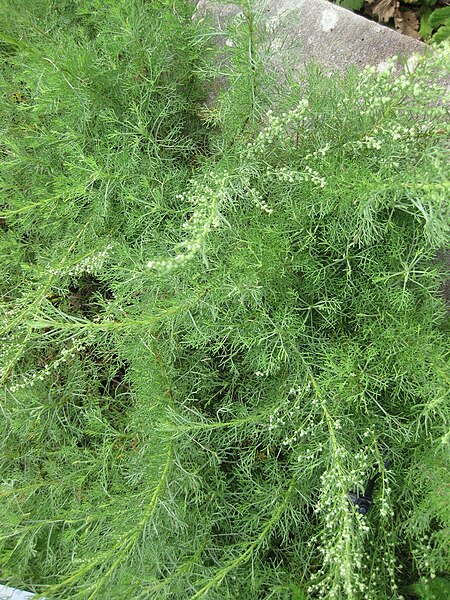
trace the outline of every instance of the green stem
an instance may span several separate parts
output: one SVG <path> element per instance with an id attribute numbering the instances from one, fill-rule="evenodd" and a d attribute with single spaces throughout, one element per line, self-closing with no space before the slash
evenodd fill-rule
<path id="1" fill-rule="evenodd" d="M 202 597 L 214 586 L 218 585 L 228 573 L 239 565 L 247 561 L 255 550 L 257 549 L 264 539 L 267 534 L 277 522 L 286 508 L 287 505 L 297 480 L 297 475 L 294 475 L 282 503 L 278 507 L 257 538 L 247 546 L 246 550 L 230 563 L 218 571 L 219 572 L 191 597 L 191 600 L 195 600 Z"/>

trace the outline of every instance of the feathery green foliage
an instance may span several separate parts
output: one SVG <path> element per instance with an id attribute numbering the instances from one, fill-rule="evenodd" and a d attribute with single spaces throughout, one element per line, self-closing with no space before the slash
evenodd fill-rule
<path id="1" fill-rule="evenodd" d="M 191 4 L 182 0 L 2 1 L 0 16 L 1 88 L 1 332 L 0 577 L 5 583 L 34 590 L 49 599 L 195 598 L 270 599 L 336 598 L 385 600 L 411 594 L 428 599 L 450 584 L 449 379 L 446 358 L 445 307 L 439 291 L 446 274 L 435 253 L 448 244 L 448 91 L 439 83 L 450 63 L 444 47 L 394 76 L 394 62 L 382 74 L 372 70 L 329 78 L 314 67 L 286 89 L 268 69 L 263 25 L 249 1 L 232 24 L 226 61 L 214 61 L 213 36 L 205 24 L 191 19 Z M 360 494 L 375 474 L 374 507 L 363 516 L 349 500 L 349 492 Z M 212 101 L 207 91 L 224 76 L 229 82 Z"/>

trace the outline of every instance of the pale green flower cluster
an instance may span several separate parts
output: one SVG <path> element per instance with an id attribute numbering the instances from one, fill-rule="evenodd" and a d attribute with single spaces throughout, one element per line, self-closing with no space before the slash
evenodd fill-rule
<path id="1" fill-rule="evenodd" d="M 333 447 L 332 461 L 320 478 L 321 486 L 317 504 L 314 511 L 322 521 L 323 527 L 320 539 L 313 540 L 312 545 L 318 544 L 317 549 L 321 556 L 321 568 L 313 577 L 308 592 L 316 597 L 323 598 L 359 598 L 367 589 L 364 559 L 364 545 L 370 530 L 369 524 L 364 516 L 351 509 L 348 496 L 349 490 L 355 489 L 362 490 L 373 458 L 370 452 L 358 450 L 353 457 L 343 446 L 338 444 Z M 358 466 L 349 470 L 349 464 Z"/>
<path id="2" fill-rule="evenodd" d="M 180 201 L 193 205 L 193 214 L 181 225 L 186 235 L 186 239 L 179 243 L 175 248 L 177 252 L 175 256 L 164 259 L 157 259 L 148 261 L 147 268 L 166 272 L 189 261 L 200 251 L 209 232 L 219 226 L 221 222 L 226 222 L 220 211 L 221 207 L 230 199 L 228 185 L 230 177 L 227 171 L 218 174 L 212 172 L 199 180 L 192 180 L 190 190 L 177 196 Z"/>
<path id="3" fill-rule="evenodd" d="M 295 184 L 296 183 L 310 182 L 322 188 L 326 186 L 326 178 L 322 176 L 315 170 L 309 166 L 307 164 L 302 171 L 294 170 L 287 167 L 282 167 L 275 169 L 268 167 L 266 172 L 266 176 L 276 178 L 279 182 Z"/>
<path id="4" fill-rule="evenodd" d="M 249 197 L 253 204 L 262 211 L 268 214 L 268 215 L 272 214 L 273 210 L 264 199 L 262 194 L 258 191 L 250 187 L 249 192 Z"/>
<path id="5" fill-rule="evenodd" d="M 252 159 L 262 155 L 274 141 L 286 136 L 286 131 L 295 127 L 297 129 L 304 123 L 309 106 L 309 101 L 303 98 L 295 108 L 276 116 L 270 109 L 267 113 L 268 120 L 267 125 L 263 128 L 254 141 L 248 143 L 247 148 L 247 158 Z"/>
<path id="6" fill-rule="evenodd" d="M 304 160 L 317 159 L 323 158 L 327 155 L 329 151 L 331 146 L 329 142 L 328 141 L 325 145 L 312 153 L 308 154 L 304 156 Z"/>
<path id="7" fill-rule="evenodd" d="M 299 412 L 299 408 L 304 399 L 305 395 L 310 391 L 310 384 L 301 385 L 297 384 L 291 387 L 284 402 L 276 407 L 269 417 L 269 431 L 285 426 L 291 422 L 297 420 Z M 263 375 L 263 373 L 256 372 L 257 375 Z"/>
<path id="8" fill-rule="evenodd" d="M 69 276 L 75 278 L 77 278 L 84 274 L 96 275 L 100 272 L 112 249 L 113 245 L 109 244 L 103 250 L 89 255 L 81 259 L 74 264 L 53 268 L 49 268 L 47 271 L 51 274 L 57 276 Z"/>
<path id="9" fill-rule="evenodd" d="M 43 368 L 39 371 L 33 370 L 26 373 L 22 373 L 13 384 L 8 387 L 9 392 L 14 393 L 23 389 L 33 387 L 38 381 L 44 381 L 44 379 L 58 371 L 66 362 L 84 350 L 89 342 L 88 338 L 80 339 L 73 337 L 71 339 L 71 346 L 62 348 L 58 357 L 48 363 L 44 364 Z"/>
<path id="10" fill-rule="evenodd" d="M 439 73 L 444 73 L 450 60 L 450 49 L 444 46 L 430 54 L 426 53 L 422 56 L 416 55 L 410 58 L 399 72 L 398 60 L 394 58 L 387 61 L 385 68 L 380 72 L 373 66 L 366 67 L 359 77 L 358 81 L 356 97 L 361 109 L 365 115 L 384 113 L 391 110 L 416 101 L 423 107 L 427 98 L 430 98 L 430 105 L 428 110 L 433 114 L 442 115 L 446 112 L 445 106 L 449 93 L 448 86 L 445 81 L 439 79 Z M 442 97 L 442 103 L 436 103 L 435 99 L 438 94 Z M 430 73 L 435 73 L 436 77 L 432 79 Z"/>

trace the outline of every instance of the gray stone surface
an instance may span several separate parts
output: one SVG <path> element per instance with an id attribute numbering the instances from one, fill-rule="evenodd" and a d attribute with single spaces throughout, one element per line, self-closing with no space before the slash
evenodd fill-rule
<path id="1" fill-rule="evenodd" d="M 31 600 L 34 594 L 13 588 L 0 584 L 0 600 Z"/>
<path id="2" fill-rule="evenodd" d="M 325 0 L 267 0 L 261 4 L 264 12 L 264 23 L 267 27 L 273 40 L 272 47 L 279 50 L 288 49 L 291 67 L 300 69 L 309 62 L 315 61 L 332 70 L 342 71 L 351 66 L 379 65 L 381 69 L 387 59 L 397 54 L 408 56 L 423 49 L 424 44 L 337 6 Z M 202 16 L 210 14 L 217 29 L 225 32 L 227 23 L 242 10 L 235 4 L 217 4 L 212 0 L 198 0 L 197 13 Z"/>

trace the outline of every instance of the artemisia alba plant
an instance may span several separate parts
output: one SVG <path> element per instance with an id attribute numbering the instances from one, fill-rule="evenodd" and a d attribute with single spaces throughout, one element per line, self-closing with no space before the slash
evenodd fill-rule
<path id="1" fill-rule="evenodd" d="M 192 19 L 193 4 L 179 0 L 1 1 L 0 40 L 2 101 L 0 246 L 2 251 L 1 308 L 0 582 L 34 591 L 49 600 L 194 599 L 359 599 L 443 598 L 448 595 L 450 554 L 449 400 L 442 262 L 435 257 L 448 243 L 448 52 L 444 47 L 404 65 L 329 78 L 314 66 L 284 87 L 265 64 L 269 45 L 258 10 L 247 0 L 231 27 L 218 64 L 207 23 Z"/>

